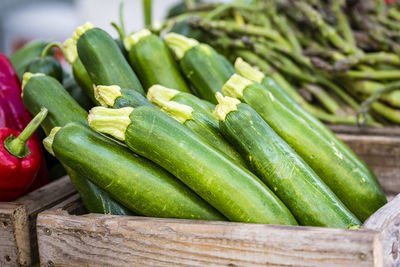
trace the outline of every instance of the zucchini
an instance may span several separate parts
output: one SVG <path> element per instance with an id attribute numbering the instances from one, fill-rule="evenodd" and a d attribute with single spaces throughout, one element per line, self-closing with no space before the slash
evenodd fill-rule
<path id="1" fill-rule="evenodd" d="M 293 214 L 299 223 L 303 225 L 342 228 L 351 228 L 361 224 L 357 218 L 349 211 L 329 188 L 291 147 L 282 139 L 274 131 L 258 114 L 255 110 L 245 103 L 240 103 L 236 98 L 224 97 L 219 93 L 217 93 L 218 104 L 215 110 L 216 114 L 220 121 L 220 128 L 223 134 L 239 148 L 256 174 L 283 202 Z"/>
<path id="2" fill-rule="evenodd" d="M 22 80 L 22 77 L 27 67 L 31 62 L 31 61 L 40 56 L 41 53 L 43 49 L 47 44 L 47 42 L 40 40 L 35 40 L 28 43 L 21 48 L 15 52 L 10 56 L 10 60 L 20 80 Z"/>
<path id="3" fill-rule="evenodd" d="M 90 126 L 96 130 L 110 135 L 125 142 L 128 147 L 136 153 L 149 159 L 162 167 L 174 175 L 231 221 L 260 223 L 287 224 L 294 225 L 298 223 L 284 204 L 256 177 L 246 169 L 236 164 L 224 155 L 200 139 L 195 133 L 164 113 L 152 107 L 141 106 L 136 108 L 129 107 L 118 109 L 109 109 L 102 107 L 96 107 L 91 110 L 88 118 Z"/>
<path id="4" fill-rule="evenodd" d="M 239 75 L 234 74 L 223 87 L 222 91 L 225 95 L 237 98 L 251 106 L 270 126 L 274 131 L 292 147 L 330 188 L 349 209 L 354 214 L 362 221 L 366 219 L 378 209 L 386 203 L 386 199 L 378 182 L 374 174 L 369 170 L 355 163 L 354 159 L 333 141 L 322 134 L 311 124 L 285 106 L 260 84 L 251 81 Z"/>
<path id="5" fill-rule="evenodd" d="M 251 67 L 248 63 L 244 62 L 241 58 L 237 58 L 235 62 L 235 68 L 238 74 L 250 80 L 256 81 L 262 85 L 275 97 L 284 105 L 293 112 L 297 115 L 304 119 L 307 123 L 311 125 L 325 137 L 335 144 L 340 150 L 340 151 L 348 156 L 349 160 L 351 160 L 366 172 L 370 171 L 368 166 L 356 156 L 352 150 L 346 145 L 328 128 L 319 120 L 313 116 L 304 109 L 281 88 L 274 80 L 269 77 L 267 77 L 262 73 Z"/>
<path id="6" fill-rule="evenodd" d="M 89 75 L 81 61 L 78 55 L 76 44 L 72 38 L 68 38 L 64 43 L 63 46 L 65 57 L 70 64 L 72 70 L 73 76 L 76 82 L 82 89 L 85 93 L 91 100 L 95 105 L 101 105 L 96 99 L 94 95 L 93 83 Z"/>
<path id="7" fill-rule="evenodd" d="M 178 66 L 166 44 L 160 37 L 151 33 L 149 30 L 145 29 L 129 36 L 124 39 L 124 45 L 127 51 L 129 51 L 129 60 L 132 67 L 144 87 L 146 92 L 152 85 L 157 84 L 176 89 L 177 90 L 190 93 L 190 90 L 185 80 L 181 74 Z"/>
<path id="8" fill-rule="evenodd" d="M 148 106 L 153 106 L 144 96 L 137 92 L 133 90 L 127 89 L 122 89 L 116 85 L 111 86 L 107 86 L 97 85 L 94 90 L 95 96 L 97 100 L 101 105 L 105 107 L 118 108 L 127 107 Z"/>
<path id="9" fill-rule="evenodd" d="M 196 111 L 188 105 L 180 104 L 174 101 L 170 101 L 164 103 L 161 110 L 184 125 L 198 135 L 202 140 L 210 145 L 214 148 L 223 153 L 233 161 L 241 166 L 246 167 L 247 165 L 243 158 L 241 156 L 225 139 L 220 133 L 218 125 L 212 121 L 207 118 L 203 113 Z"/>
<path id="10" fill-rule="evenodd" d="M 133 211 L 139 214 L 152 217 L 180 218 L 189 219 L 218 220 L 226 220 L 223 216 L 173 176 L 155 164 L 148 160 L 133 154 L 130 150 L 95 132 L 85 125 L 74 123 L 70 123 L 63 127 L 55 127 L 45 140 L 46 146 L 61 162 L 65 162 L 78 173 L 87 177 L 100 188 L 104 188 L 110 195 Z"/>
<path id="11" fill-rule="evenodd" d="M 83 124 L 87 124 L 87 113 L 66 91 L 58 81 L 51 77 L 40 74 L 35 74 L 25 73 L 23 80 L 23 103 L 33 116 L 38 113 L 41 107 L 46 107 L 48 110 L 48 115 L 41 125 L 47 136 L 53 127 L 59 126 L 63 126 L 70 122 L 75 122 Z M 122 215 L 126 214 L 130 214 L 125 207 L 116 202 L 105 192 L 67 166 L 64 165 L 65 168 L 89 212 L 106 214 L 111 212 Z M 113 208 L 108 209 L 109 206 Z"/>
<path id="12" fill-rule="evenodd" d="M 89 97 L 76 82 L 72 74 L 65 72 L 64 71 L 63 85 L 66 91 L 77 101 L 79 105 L 87 111 L 94 106 L 92 101 Z"/>
<path id="13" fill-rule="evenodd" d="M 201 43 L 194 39 L 188 38 L 182 35 L 174 33 L 169 33 L 165 35 L 165 40 L 168 46 L 173 50 L 179 61 L 182 72 L 195 88 L 196 92 L 201 98 L 216 104 L 215 93 L 220 91 L 223 85 L 235 71 L 232 65 L 224 58 L 216 52 L 213 48 L 208 45 Z"/>
<path id="14" fill-rule="evenodd" d="M 208 119 L 212 121 L 216 124 L 218 124 L 218 120 L 214 117 L 213 112 L 215 105 L 207 101 L 201 99 L 191 94 L 168 88 L 159 85 L 155 85 L 148 89 L 147 95 L 147 99 L 152 103 L 160 107 L 161 108 L 165 102 L 173 101 L 182 104 L 187 105 L 194 109 L 195 111 L 203 113 Z"/>
<path id="15" fill-rule="evenodd" d="M 82 26 L 77 28 L 73 35 L 73 38 L 76 43 L 78 55 L 89 75 L 93 83 L 97 85 L 117 85 L 123 88 L 128 88 L 136 91 L 144 95 L 143 89 L 136 75 L 124 57 L 118 46 L 109 34 L 101 29 L 93 27 L 92 23 L 87 23 Z"/>
<path id="16" fill-rule="evenodd" d="M 57 59 L 51 56 L 45 56 L 44 58 L 40 57 L 33 60 L 27 67 L 25 71 L 27 72 L 34 73 L 42 73 L 52 77 L 56 79 L 60 82 L 64 81 L 63 80 L 63 71 L 60 64 Z"/>

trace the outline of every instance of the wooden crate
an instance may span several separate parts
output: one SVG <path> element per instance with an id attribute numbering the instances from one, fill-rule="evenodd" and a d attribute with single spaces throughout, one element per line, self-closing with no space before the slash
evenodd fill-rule
<path id="1" fill-rule="evenodd" d="M 389 136 L 400 136 L 400 127 L 396 126 L 395 127 L 391 126 L 381 127 L 360 127 L 349 125 L 326 125 L 334 132 L 340 134 L 345 134 L 364 135 L 368 135 Z"/>
<path id="2" fill-rule="evenodd" d="M 12 202 L 0 202 L 0 266 L 30 266 L 38 261 L 38 252 L 36 236 L 36 218 L 38 213 L 50 208 L 66 199 L 77 192 L 74 188 L 68 177 L 63 177 Z"/>
<path id="3" fill-rule="evenodd" d="M 395 194 L 400 193 L 400 178 L 388 176 L 394 165 L 399 172 L 400 140 L 390 136 L 372 137 L 348 135 L 343 134 L 339 137 L 350 145 L 363 159 L 369 162 L 379 178 L 390 202 L 379 210 L 364 223 L 361 230 L 353 230 L 311 227 L 301 227 L 209 221 L 202 221 L 91 214 L 76 215 L 75 209 L 50 209 L 39 214 L 37 221 L 37 232 L 41 266 L 130 266 L 134 265 L 167 266 L 252 266 L 278 265 L 311 266 L 400 266 L 400 194 L 394 198 Z M 76 197 L 67 201 L 73 203 L 72 207 L 80 207 L 79 201 Z"/>

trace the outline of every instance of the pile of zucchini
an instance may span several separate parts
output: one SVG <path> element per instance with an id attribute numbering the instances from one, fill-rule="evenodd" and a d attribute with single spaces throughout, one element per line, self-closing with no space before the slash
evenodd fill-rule
<path id="1" fill-rule="evenodd" d="M 62 163 L 80 194 L 89 212 L 116 214 L 134 214 L 144 216 L 291 225 L 302 225 L 347 228 L 355 229 L 387 201 L 375 176 L 365 164 L 325 126 L 292 100 L 273 80 L 238 58 L 234 66 L 210 46 L 175 33 L 169 33 L 163 39 L 147 30 L 140 31 L 120 40 L 122 47 L 105 31 L 87 23 L 74 31 L 73 37 L 64 43 L 63 52 L 71 64 L 74 80 L 96 107 L 91 108 L 89 113 L 66 91 L 60 81 L 44 69 L 35 73 L 27 72 L 23 75 L 23 102 L 34 116 L 44 106 L 50 111 L 42 126 L 47 136 L 44 140 L 45 148 Z"/>

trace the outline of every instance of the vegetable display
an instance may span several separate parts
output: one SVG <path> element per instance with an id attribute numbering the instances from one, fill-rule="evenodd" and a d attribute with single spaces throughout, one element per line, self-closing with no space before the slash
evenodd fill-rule
<path id="1" fill-rule="evenodd" d="M 153 29 L 157 32 L 171 31 L 189 36 L 199 36 L 200 40 L 208 44 L 225 55 L 233 62 L 237 57 L 241 57 L 275 80 L 288 95 L 312 115 L 326 122 L 337 124 L 398 125 L 400 121 L 399 91 L 400 87 L 400 58 L 398 54 L 400 50 L 398 29 L 400 29 L 399 2 L 393 1 L 385 6 L 384 0 L 354 1 L 307 1 L 279 0 L 265 1 L 233 1 L 223 4 L 194 4 L 183 13 L 168 18 L 160 27 Z"/>

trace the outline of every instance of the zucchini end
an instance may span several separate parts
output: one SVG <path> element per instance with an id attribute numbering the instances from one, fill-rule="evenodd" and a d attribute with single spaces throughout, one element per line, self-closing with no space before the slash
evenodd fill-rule
<path id="1" fill-rule="evenodd" d="M 94 28 L 94 26 L 91 22 L 87 22 L 81 26 L 77 27 L 72 36 L 73 39 L 76 43 L 82 35 L 86 32 Z"/>
<path id="2" fill-rule="evenodd" d="M 235 61 L 234 66 L 237 73 L 242 76 L 250 80 L 257 81 L 255 82 L 261 83 L 265 76 L 262 72 L 259 71 L 252 67 L 249 63 L 245 62 L 242 58 L 238 57 Z"/>
<path id="3" fill-rule="evenodd" d="M 72 38 L 69 38 L 65 40 L 63 44 L 64 53 L 67 61 L 71 64 L 75 61 L 78 56 L 77 50 L 76 43 Z"/>
<path id="4" fill-rule="evenodd" d="M 159 85 L 154 85 L 149 88 L 149 89 L 147 93 L 147 98 L 151 103 L 161 107 L 167 102 L 171 101 L 172 98 L 179 93 L 179 91 L 174 89 L 172 89 Z"/>
<path id="5" fill-rule="evenodd" d="M 104 107 L 113 107 L 116 99 L 117 98 L 122 95 L 121 93 L 121 89 L 120 87 L 116 85 L 107 86 L 101 85 L 97 85 L 99 86 L 94 86 L 94 91 L 95 99 Z"/>
<path id="6" fill-rule="evenodd" d="M 170 101 L 165 103 L 161 109 L 161 111 L 162 111 L 181 123 L 183 123 L 182 124 L 186 122 L 186 120 L 193 119 L 192 112 L 193 114 L 193 108 L 187 105 L 181 104 L 174 101 Z"/>
<path id="7" fill-rule="evenodd" d="M 89 126 L 95 130 L 102 133 L 108 134 L 114 137 L 119 140 L 124 141 L 125 139 L 125 133 L 127 128 L 131 122 L 129 115 L 133 112 L 134 108 L 130 107 L 126 107 L 118 109 L 113 109 L 102 107 L 95 107 L 90 110 L 88 117 Z"/>
<path id="8" fill-rule="evenodd" d="M 216 98 L 218 102 L 216 106 L 214 111 L 214 115 L 218 120 L 223 121 L 224 121 L 226 117 L 230 112 L 238 110 L 237 109 L 237 105 L 241 103 L 238 99 L 227 96 L 225 98 L 221 93 L 217 92 L 216 94 Z"/>
<path id="9" fill-rule="evenodd" d="M 124 38 L 123 42 L 124 46 L 127 51 L 130 51 L 132 47 L 138 43 L 141 39 L 152 34 L 148 29 L 144 29 L 140 31 L 129 36 L 125 38 Z"/>
<path id="10" fill-rule="evenodd" d="M 43 140 L 43 144 L 45 148 L 51 155 L 55 156 L 55 154 L 52 147 L 54 140 L 54 138 L 56 134 L 61 128 L 62 127 L 53 127 L 48 136 L 44 139 Z"/>
<path id="11" fill-rule="evenodd" d="M 224 95 L 235 98 L 241 99 L 243 96 L 243 90 L 253 83 L 252 82 L 252 81 L 237 74 L 233 74 L 229 79 L 223 86 L 221 90 Z"/>
<path id="12" fill-rule="evenodd" d="M 196 40 L 176 33 L 170 33 L 166 34 L 165 38 L 165 42 L 166 42 L 170 49 L 172 49 L 175 54 L 179 60 L 185 55 L 185 53 L 193 47 L 198 45 L 200 43 Z"/>
<path id="13" fill-rule="evenodd" d="M 22 85 L 22 92 L 21 96 L 22 96 L 25 85 L 27 84 L 32 77 L 39 76 L 43 76 L 46 74 L 40 73 L 36 73 L 26 72 L 23 74 Z"/>

